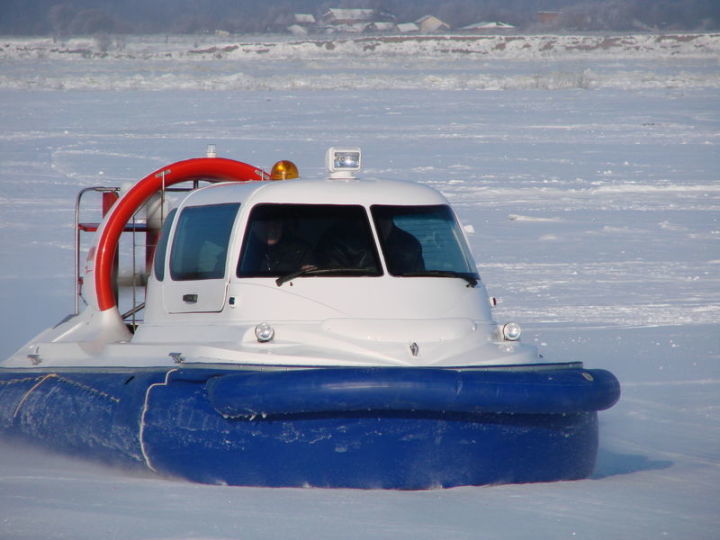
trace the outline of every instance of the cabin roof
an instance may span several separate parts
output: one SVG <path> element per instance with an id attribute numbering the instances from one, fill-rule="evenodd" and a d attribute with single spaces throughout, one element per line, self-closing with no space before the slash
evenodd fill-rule
<path id="1" fill-rule="evenodd" d="M 379 180 L 362 178 L 347 180 L 330 179 L 320 180 L 296 180 L 214 184 L 192 192 L 183 203 L 183 206 L 239 202 L 245 206 L 259 203 L 334 204 L 359 204 L 367 206 L 374 204 L 405 205 L 420 205 L 447 204 L 446 199 L 437 191 L 427 186 L 415 182 Z"/>

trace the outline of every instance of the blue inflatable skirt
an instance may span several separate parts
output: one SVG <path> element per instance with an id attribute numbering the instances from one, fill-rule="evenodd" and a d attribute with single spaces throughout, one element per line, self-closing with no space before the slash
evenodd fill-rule
<path id="1" fill-rule="evenodd" d="M 593 471 L 598 445 L 597 411 L 611 407 L 620 396 L 619 382 L 605 370 L 588 370 L 573 365 L 500 369 L 371 368 L 296 369 L 267 371 L 189 367 L 139 370 L 114 369 L 43 371 L 0 369 L 0 434 L 27 440 L 57 451 L 120 465 L 144 467 L 162 474 L 205 483 L 254 486 L 274 486 L 415 489 L 501 483 L 553 481 L 588 477 Z"/>

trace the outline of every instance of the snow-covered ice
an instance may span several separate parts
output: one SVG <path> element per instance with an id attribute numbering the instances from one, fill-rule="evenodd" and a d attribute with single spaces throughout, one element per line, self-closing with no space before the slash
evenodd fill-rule
<path id="1" fill-rule="evenodd" d="M 129 38 L 122 48 L 94 54 L 95 42 L 54 44 L 49 40 L 0 40 L 0 311 L 0 354 L 2 358 L 73 309 L 73 203 L 79 187 L 130 182 L 165 164 L 204 153 L 207 143 L 215 144 L 220 154 L 268 168 L 276 159 L 292 159 L 306 175 L 321 173 L 325 148 L 335 144 L 362 146 L 367 176 L 403 177 L 430 184 L 444 192 L 473 231 L 469 238 L 489 293 L 500 298 L 495 318 L 523 323 L 525 340 L 537 343 L 546 358 L 584 361 L 588 367 L 611 369 L 621 381 L 624 395 L 613 409 L 600 413 L 601 445 L 595 476 L 584 481 L 407 492 L 243 488 L 199 485 L 105 468 L 0 441 L 0 538 L 224 539 L 229 538 L 717 538 L 720 525 L 720 203 L 720 38 L 710 34 L 671 40 L 645 35 L 589 44 L 576 36 L 537 36 L 524 43 L 486 41 L 469 44 L 424 40 L 247 43 Z"/>

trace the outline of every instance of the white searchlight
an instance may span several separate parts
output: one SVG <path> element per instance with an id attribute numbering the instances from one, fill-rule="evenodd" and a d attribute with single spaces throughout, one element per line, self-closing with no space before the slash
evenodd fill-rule
<path id="1" fill-rule="evenodd" d="M 361 152 L 360 148 L 342 148 L 330 147 L 326 154 L 326 164 L 331 178 L 337 179 L 355 178 L 355 172 L 361 170 Z"/>

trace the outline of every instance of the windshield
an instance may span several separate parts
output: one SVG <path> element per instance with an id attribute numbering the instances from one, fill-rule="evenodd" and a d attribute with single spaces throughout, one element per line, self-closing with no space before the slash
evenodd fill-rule
<path id="1" fill-rule="evenodd" d="M 450 208 L 445 205 L 419 206 L 404 206 L 372 205 L 371 210 L 388 270 L 394 276 L 437 276 L 456 275 L 461 277 L 478 279 L 479 277 L 460 227 Z"/>
<path id="2" fill-rule="evenodd" d="M 266 204 L 259 204 L 254 207 L 250 214 L 237 271 L 238 277 L 247 277 L 341 275 L 377 276 L 382 274 L 366 211 L 362 206 L 350 205 Z"/>

